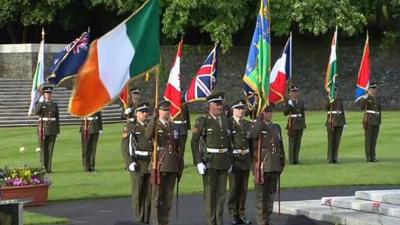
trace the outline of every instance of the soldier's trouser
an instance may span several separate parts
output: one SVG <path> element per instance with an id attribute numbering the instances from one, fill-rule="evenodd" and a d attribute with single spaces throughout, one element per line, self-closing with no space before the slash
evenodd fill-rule
<path id="1" fill-rule="evenodd" d="M 256 204 L 256 216 L 257 224 L 260 225 L 266 225 L 270 224 L 270 217 L 273 211 L 273 204 L 277 186 L 277 182 L 279 177 L 279 172 L 264 172 L 264 184 L 261 185 L 255 184 Z"/>
<path id="2" fill-rule="evenodd" d="M 82 154 L 82 161 L 85 171 L 94 170 L 95 170 L 95 159 L 99 134 L 90 134 L 87 141 L 85 141 L 84 136 L 84 134 L 81 134 Z"/>
<path id="3" fill-rule="evenodd" d="M 45 135 L 45 137 L 43 141 L 43 144 L 41 144 L 40 158 L 41 164 L 46 170 L 49 173 L 53 172 L 52 171 L 52 160 L 54 145 L 55 145 L 56 135 Z"/>
<path id="4" fill-rule="evenodd" d="M 170 214 L 173 198 L 173 193 L 177 176 L 176 172 L 171 173 L 169 172 L 160 172 L 161 183 L 158 185 L 152 185 L 152 192 L 151 215 L 151 221 L 150 221 L 152 225 L 170 225 Z"/>
<path id="5" fill-rule="evenodd" d="M 204 199 L 204 203 L 207 220 L 207 225 L 223 225 L 223 217 L 225 200 L 227 180 L 227 170 L 222 170 L 208 169 L 205 175 L 202 176 L 203 180 Z"/>
<path id="6" fill-rule="evenodd" d="M 301 143 L 302 136 L 303 134 L 303 130 L 292 130 L 289 135 L 289 163 L 292 164 L 297 164 L 299 161 L 299 155 Z"/>
<path id="7" fill-rule="evenodd" d="M 380 127 L 379 125 L 375 126 L 373 125 L 368 125 L 365 130 L 364 128 L 365 138 L 365 151 L 366 159 L 368 162 L 376 160 L 376 153 L 375 149 Z"/>
<path id="8" fill-rule="evenodd" d="M 243 170 L 237 169 L 232 173 L 228 175 L 229 187 L 227 204 L 229 213 L 232 218 L 243 217 L 245 216 L 245 207 L 247 194 L 248 190 L 248 186 L 249 170 Z"/>
<path id="9" fill-rule="evenodd" d="M 134 172 L 130 172 L 132 184 L 132 207 L 135 217 L 136 215 L 137 222 L 149 223 L 150 219 L 151 205 L 151 198 L 152 200 L 151 191 L 151 174 L 149 173 Z"/>
<path id="10" fill-rule="evenodd" d="M 328 147 L 328 149 L 327 158 L 329 162 L 337 162 L 338 158 L 338 152 L 340 144 L 340 142 L 343 130 L 343 126 L 339 126 L 337 127 L 333 127 L 333 129 L 329 127 L 327 127 Z"/>

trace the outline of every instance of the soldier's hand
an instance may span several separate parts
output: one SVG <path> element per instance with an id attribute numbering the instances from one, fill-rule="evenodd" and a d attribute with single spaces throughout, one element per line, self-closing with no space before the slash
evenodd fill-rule
<path id="1" fill-rule="evenodd" d="M 125 108 L 124 114 L 129 115 L 127 114 L 131 113 L 132 109 L 131 108 L 127 108 L 126 110 Z"/>
<path id="2" fill-rule="evenodd" d="M 43 95 L 39 98 L 39 102 L 44 102 L 44 96 Z"/>
<path id="3" fill-rule="evenodd" d="M 231 164 L 229 170 L 228 168 L 228 173 L 232 173 L 233 170 L 233 166 Z"/>
<path id="4" fill-rule="evenodd" d="M 99 130 L 99 133 L 102 134 L 103 132 L 103 130 Z"/>
<path id="5" fill-rule="evenodd" d="M 129 171 L 134 172 L 136 169 L 136 165 L 138 165 L 134 162 L 132 162 L 129 166 L 129 168 L 128 166 Z"/>
<path id="6" fill-rule="evenodd" d="M 290 106 L 294 106 L 293 101 L 291 98 L 288 102 L 288 103 Z"/>
<path id="7" fill-rule="evenodd" d="M 203 164 L 205 163 L 198 163 L 197 166 L 198 173 L 201 175 L 204 175 L 206 172 L 207 167 Z"/>

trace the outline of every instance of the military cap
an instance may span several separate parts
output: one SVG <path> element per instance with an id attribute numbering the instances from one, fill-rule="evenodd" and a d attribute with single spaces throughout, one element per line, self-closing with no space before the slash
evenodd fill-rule
<path id="1" fill-rule="evenodd" d="M 231 107 L 233 109 L 238 108 L 242 108 L 246 107 L 246 102 L 243 100 L 238 100 L 234 102 Z"/>
<path id="2" fill-rule="evenodd" d="M 149 103 L 145 102 L 144 103 L 140 103 L 135 110 L 136 112 L 140 111 L 141 112 L 148 112 L 149 107 Z"/>
<path id="3" fill-rule="evenodd" d="M 224 97 L 225 93 L 223 92 L 219 92 L 212 94 L 207 97 L 208 104 L 209 103 L 214 102 L 219 103 L 223 103 L 224 101 Z"/>
<path id="4" fill-rule="evenodd" d="M 51 84 L 47 84 L 47 83 L 43 85 L 42 89 L 44 93 L 52 93 L 52 91 L 54 88 L 55 87 Z"/>
<path id="5" fill-rule="evenodd" d="M 377 84 L 374 82 L 373 82 L 369 84 L 369 88 L 376 89 L 377 88 Z"/>
<path id="6" fill-rule="evenodd" d="M 159 110 L 168 111 L 170 109 L 170 105 L 171 103 L 169 101 L 165 100 L 163 101 L 162 101 L 157 105 L 157 109 Z"/>
<path id="7" fill-rule="evenodd" d="M 130 92 L 133 94 L 140 94 L 141 93 L 139 88 L 135 87 L 133 88 L 132 88 Z"/>
<path id="8" fill-rule="evenodd" d="M 296 85 L 292 85 L 290 89 L 290 92 L 298 91 L 299 89 Z"/>

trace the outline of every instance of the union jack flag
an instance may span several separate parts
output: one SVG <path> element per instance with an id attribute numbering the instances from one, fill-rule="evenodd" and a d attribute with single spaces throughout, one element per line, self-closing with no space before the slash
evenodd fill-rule
<path id="1" fill-rule="evenodd" d="M 81 49 L 87 52 L 89 43 L 89 38 L 86 32 L 85 34 L 81 36 L 82 37 L 76 39 L 68 45 L 65 49 L 68 53 L 69 52 L 72 50 L 74 54 L 80 53 L 80 51 Z"/>
<path id="2" fill-rule="evenodd" d="M 217 56 L 218 46 L 216 45 L 205 60 L 203 64 L 197 72 L 197 75 L 193 78 L 189 87 L 185 94 L 185 102 L 192 102 L 196 101 L 205 100 L 207 96 L 211 95 L 212 92 L 216 85 L 217 81 Z"/>

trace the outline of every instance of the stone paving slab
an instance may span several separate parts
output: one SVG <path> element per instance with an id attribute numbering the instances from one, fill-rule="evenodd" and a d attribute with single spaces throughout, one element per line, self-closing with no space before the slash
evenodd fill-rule
<path id="1" fill-rule="evenodd" d="M 335 224 L 348 225 L 400 225 L 400 218 L 363 212 L 346 209 L 332 207 L 321 205 L 321 200 L 304 200 L 302 201 L 289 201 L 281 202 L 281 213 L 285 214 L 296 215 L 304 215 L 312 219 L 316 220 L 323 221 Z M 278 212 L 278 206 L 276 203 L 274 206 L 274 212 Z"/>
<path id="2" fill-rule="evenodd" d="M 382 203 L 378 202 L 363 200 L 358 199 L 353 196 L 350 197 L 346 196 L 344 197 L 323 197 L 321 200 L 321 205 L 330 206 L 347 209 L 362 211 L 370 213 L 380 214 L 395 217 L 400 217 L 400 206 L 396 205 Z"/>
<path id="3" fill-rule="evenodd" d="M 356 198 L 361 199 L 373 201 L 376 201 L 389 204 L 393 204 L 400 205 L 400 189 L 394 189 L 392 190 L 381 190 L 361 191 L 356 191 L 355 194 Z"/>

